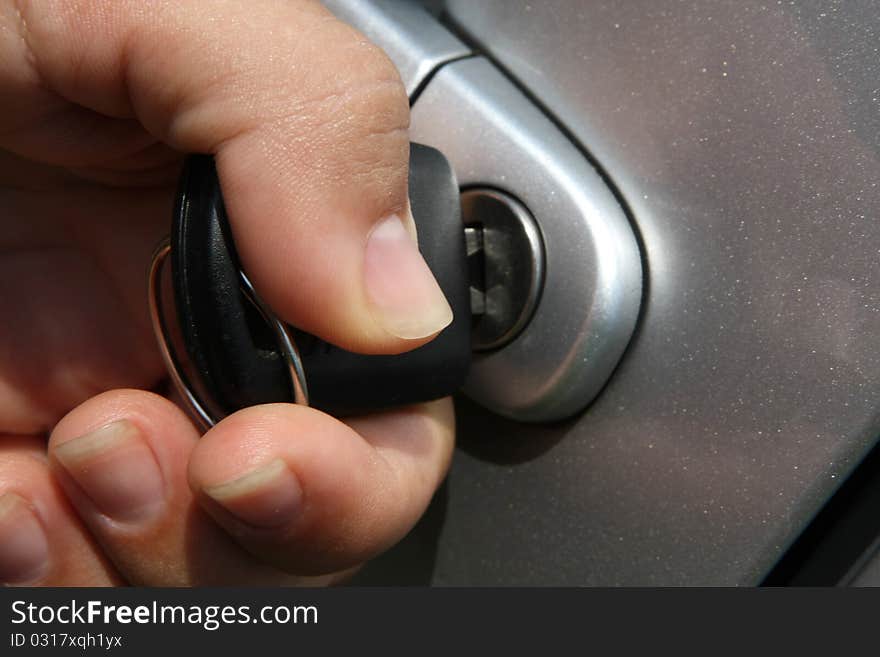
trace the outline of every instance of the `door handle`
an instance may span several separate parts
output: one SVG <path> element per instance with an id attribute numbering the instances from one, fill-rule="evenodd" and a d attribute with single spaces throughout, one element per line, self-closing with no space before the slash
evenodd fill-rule
<path id="1" fill-rule="evenodd" d="M 487 59 L 466 46 L 422 6 L 397 0 L 328 0 L 324 3 L 337 15 L 359 29 L 387 52 L 400 70 L 412 101 L 411 139 L 440 149 L 449 159 L 463 190 L 490 189 L 511 197 L 527 209 L 539 231 L 543 248 L 543 286 L 528 322 L 513 339 L 495 350 L 476 352 L 463 393 L 496 413 L 522 421 L 551 421 L 569 417 L 584 409 L 605 385 L 620 360 L 634 332 L 641 304 L 643 274 L 640 250 L 628 216 L 614 192 L 585 153 L 585 147 L 576 144 L 508 78 Z M 465 211 L 465 222 L 480 222 Z"/>

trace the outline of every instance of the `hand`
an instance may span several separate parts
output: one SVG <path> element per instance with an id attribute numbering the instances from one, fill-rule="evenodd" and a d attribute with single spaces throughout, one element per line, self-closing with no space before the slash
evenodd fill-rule
<path id="1" fill-rule="evenodd" d="M 451 310 L 417 250 L 407 197 L 408 99 L 396 71 L 384 54 L 314 1 L 144 2 L 140 0 L 46 0 L 35 3 L 0 0 L 0 300 L 5 311 L 0 336 L 0 582 L 47 585 L 154 585 L 330 583 L 399 540 L 418 519 L 449 467 L 455 424 L 449 400 L 342 421 L 307 407 L 280 404 L 246 408 L 201 436 L 174 402 L 145 390 L 161 390 L 164 374 L 148 319 L 145 279 L 151 251 L 169 228 L 175 186 L 183 152 L 214 153 L 240 258 L 260 294 L 283 319 L 342 347 L 367 353 L 397 353 L 423 345 L 451 321 Z"/>

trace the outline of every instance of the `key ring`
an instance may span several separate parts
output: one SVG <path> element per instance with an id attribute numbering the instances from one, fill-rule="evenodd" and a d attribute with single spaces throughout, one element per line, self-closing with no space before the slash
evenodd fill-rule
<path id="1" fill-rule="evenodd" d="M 173 383 L 183 399 L 190 413 L 200 424 L 204 430 L 211 429 L 219 420 L 209 410 L 188 379 L 172 346 L 161 298 L 161 276 L 165 261 L 172 250 L 170 238 L 166 237 L 157 247 L 152 256 L 148 279 L 148 293 L 150 317 L 161 355 Z M 291 331 L 271 310 L 257 294 L 245 273 L 239 269 L 240 287 L 245 297 L 257 310 L 273 331 L 290 377 L 295 403 L 309 405 L 308 389 L 299 351 Z"/>

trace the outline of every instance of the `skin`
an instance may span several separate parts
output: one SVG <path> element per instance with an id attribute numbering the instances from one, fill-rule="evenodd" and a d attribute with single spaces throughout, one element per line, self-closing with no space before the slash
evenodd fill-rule
<path id="1" fill-rule="evenodd" d="M 176 404 L 153 391 L 165 390 L 164 374 L 148 319 L 144 277 L 153 248 L 169 228 L 172 201 L 183 152 L 214 153 L 241 260 L 259 292 L 282 318 L 339 346 L 367 353 L 399 353 L 422 345 L 438 332 L 404 340 L 382 323 L 365 288 L 365 249 L 373 226 L 394 215 L 411 231 L 407 200 L 408 102 L 394 65 L 359 33 L 335 20 L 319 3 L 305 0 L 272 1 L 156 2 L 117 0 L 19 2 L 0 0 L 0 302 L 9 313 L 0 327 L 0 495 L 13 492 L 47 535 L 48 563 L 23 584 L 96 585 L 310 584 L 335 582 L 400 539 L 419 518 L 447 470 L 454 441 L 454 417 L 448 399 L 343 422 L 310 408 L 287 405 L 258 406 L 233 414 L 202 437 Z M 63 444 L 120 420 L 133 441 L 113 458 L 150 454 L 160 472 L 161 500 L 137 518 L 122 520 L 96 506 L 88 492 L 103 466 L 100 459 L 73 470 Z M 259 528 L 239 519 L 262 503 L 258 495 L 241 495 L 226 506 L 220 486 L 256 468 L 282 469 L 298 490 L 291 512 Z"/>

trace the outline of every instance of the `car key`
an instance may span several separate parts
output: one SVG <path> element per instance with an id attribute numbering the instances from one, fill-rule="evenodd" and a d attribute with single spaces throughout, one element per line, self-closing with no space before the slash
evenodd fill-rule
<path id="1" fill-rule="evenodd" d="M 440 398 L 456 391 L 465 380 L 471 359 L 471 291 L 459 188 L 451 167 L 439 150 L 412 143 L 410 157 L 409 195 L 421 253 L 451 305 L 455 319 L 432 342 L 400 355 L 365 355 L 349 352 L 279 321 L 253 290 L 238 261 L 212 155 L 189 155 L 181 177 L 170 240 L 157 254 L 151 273 L 151 306 L 159 343 L 173 379 L 193 411 L 206 427 L 237 410 L 254 404 L 297 401 L 340 416 Z M 171 346 L 171 335 L 159 299 L 161 256 L 171 257 L 172 285 L 180 342 L 188 358 L 187 368 Z"/>

